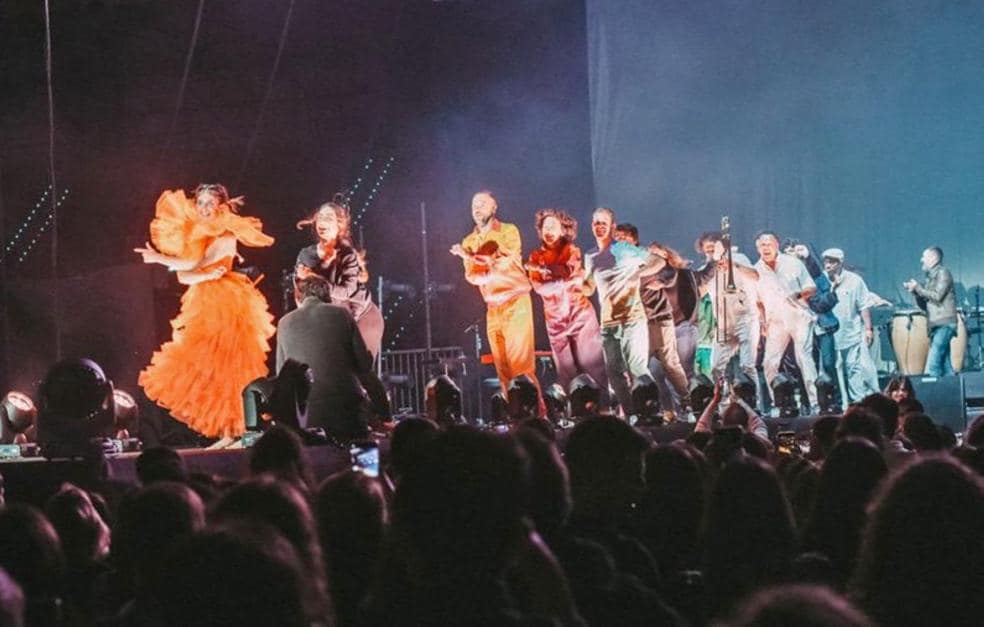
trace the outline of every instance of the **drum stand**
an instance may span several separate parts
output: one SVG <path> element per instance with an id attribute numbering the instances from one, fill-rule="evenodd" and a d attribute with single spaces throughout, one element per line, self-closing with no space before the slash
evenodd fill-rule
<path id="1" fill-rule="evenodd" d="M 977 352 L 975 364 L 977 370 L 984 370 L 984 332 L 982 332 L 982 318 L 980 301 L 981 297 L 981 285 L 975 287 L 975 304 L 973 313 L 965 318 L 975 318 L 975 332 L 977 336 Z"/>

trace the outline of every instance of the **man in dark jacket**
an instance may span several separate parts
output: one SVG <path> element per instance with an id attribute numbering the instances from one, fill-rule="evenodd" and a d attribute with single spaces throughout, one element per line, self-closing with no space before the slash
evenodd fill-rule
<path id="1" fill-rule="evenodd" d="M 957 315 L 953 277 L 949 270 L 942 266 L 943 253 L 940 247 L 934 246 L 923 251 L 921 259 L 922 268 L 926 274 L 926 281 L 921 285 L 911 278 L 904 283 L 904 287 L 915 296 L 917 305 L 927 314 L 928 330 L 931 342 L 925 369 L 926 374 L 937 376 L 955 374 L 950 359 L 950 340 L 957 334 Z"/>
<path id="2" fill-rule="evenodd" d="M 371 375 L 372 359 L 353 316 L 347 308 L 330 303 L 331 287 L 323 278 L 313 276 L 298 281 L 298 309 L 287 314 L 279 321 L 277 333 L 277 372 L 288 358 L 307 365 L 310 369 L 313 380 L 307 403 L 307 426 L 323 428 L 338 438 L 350 439 L 365 435 L 366 425 L 360 414 L 360 408 L 367 398 L 361 381 Z"/>

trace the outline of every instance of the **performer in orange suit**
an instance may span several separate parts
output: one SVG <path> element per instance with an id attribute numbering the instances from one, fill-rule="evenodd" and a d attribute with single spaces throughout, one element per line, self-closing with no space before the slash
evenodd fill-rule
<path id="1" fill-rule="evenodd" d="M 517 376 L 526 374 L 539 386 L 535 372 L 535 356 L 532 305 L 530 295 L 531 286 L 522 262 L 520 233 L 515 225 L 502 222 L 496 218 L 497 202 L 489 191 L 481 191 L 474 195 L 471 205 L 472 215 L 476 228 L 460 243 L 453 246 L 449 252 L 463 259 L 466 280 L 479 288 L 487 307 L 487 333 L 494 362 L 503 393 L 507 393 L 509 382 Z"/>
<path id="2" fill-rule="evenodd" d="M 173 336 L 152 357 L 150 365 L 140 373 L 139 382 L 149 397 L 191 428 L 207 437 L 229 438 L 241 435 L 244 430 L 242 390 L 251 381 L 267 374 L 266 356 L 270 349 L 268 341 L 275 331 L 265 299 L 245 275 L 231 271 L 237 242 L 254 247 L 269 247 L 275 240 L 262 232 L 261 220 L 235 214 L 243 198 L 231 199 L 222 184 L 199 185 L 193 198 L 188 198 L 183 191 L 165 191 L 157 201 L 155 218 L 150 225 L 151 243 L 134 250 L 142 255 L 144 262 L 165 265 L 188 288 L 182 297 L 180 314 L 171 321 Z"/>

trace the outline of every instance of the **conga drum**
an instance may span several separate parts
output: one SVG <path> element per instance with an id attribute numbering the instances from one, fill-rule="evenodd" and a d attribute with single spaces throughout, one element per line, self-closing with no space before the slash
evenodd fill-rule
<path id="1" fill-rule="evenodd" d="M 955 372 L 960 372 L 963 367 L 966 355 L 968 342 L 968 335 L 964 319 L 962 313 L 958 313 L 957 332 L 956 336 L 951 339 L 950 346 L 950 354 L 951 364 Z"/>
<path id="2" fill-rule="evenodd" d="M 899 371 L 904 374 L 920 374 L 924 372 L 929 349 L 929 339 L 927 329 L 927 321 L 925 313 L 919 310 L 900 310 L 893 313 L 891 325 L 891 334 L 892 346 L 895 352 Z"/>

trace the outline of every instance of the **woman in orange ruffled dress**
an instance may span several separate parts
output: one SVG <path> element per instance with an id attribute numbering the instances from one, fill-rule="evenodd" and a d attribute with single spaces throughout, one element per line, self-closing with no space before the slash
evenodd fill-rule
<path id="1" fill-rule="evenodd" d="M 266 356 L 270 349 L 268 340 L 276 331 L 265 299 L 245 275 L 231 271 L 237 243 L 253 247 L 269 247 L 275 240 L 262 232 L 260 219 L 236 215 L 243 198 L 230 198 L 224 185 L 198 185 L 192 199 L 181 190 L 164 192 L 156 204 L 156 215 L 150 226 L 151 242 L 134 250 L 142 255 L 144 262 L 165 265 L 188 288 L 182 296 L 180 313 L 171 322 L 173 336 L 152 357 L 150 365 L 140 373 L 139 382 L 148 397 L 198 433 L 211 438 L 232 438 L 244 432 L 242 390 L 251 381 L 267 374 Z"/>

